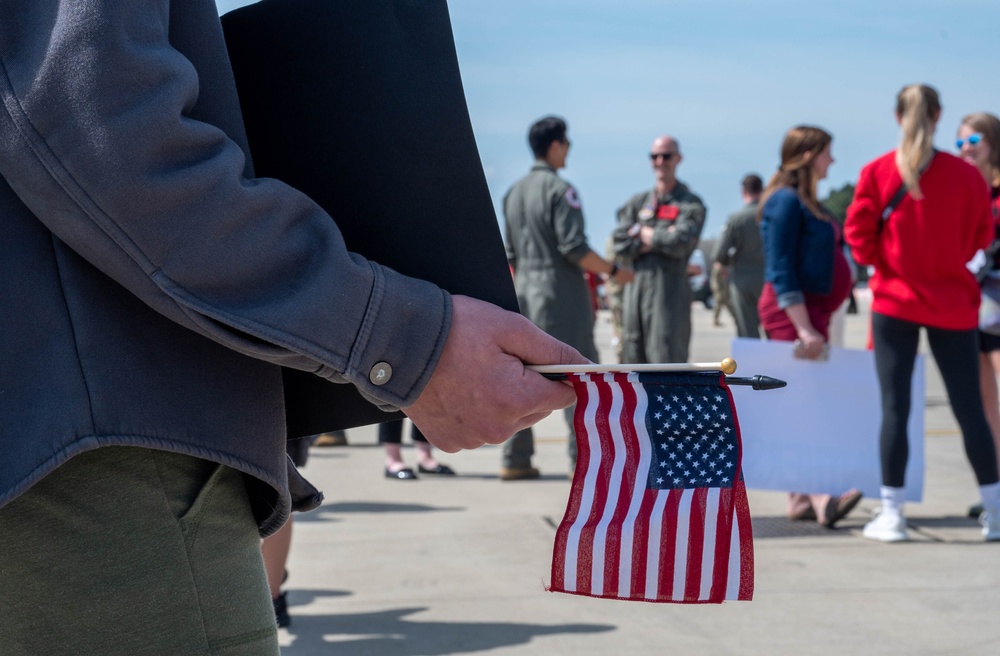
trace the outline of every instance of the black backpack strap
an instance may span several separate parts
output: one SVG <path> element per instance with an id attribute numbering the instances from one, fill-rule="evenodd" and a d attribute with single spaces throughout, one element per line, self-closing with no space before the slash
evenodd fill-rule
<path id="1" fill-rule="evenodd" d="M 881 217 L 882 220 L 879 226 L 880 231 L 883 223 L 888 220 L 892 213 L 901 202 L 908 192 L 905 181 L 903 181 L 898 189 L 882 212 Z M 922 168 L 918 172 L 918 176 L 923 174 L 930 165 L 938 151 L 934 149 L 930 157 Z"/>
<path id="2" fill-rule="evenodd" d="M 888 204 L 884 209 L 881 215 L 881 218 L 883 222 L 887 220 L 895 209 L 903 199 L 908 191 L 905 182 L 903 182 Z"/>

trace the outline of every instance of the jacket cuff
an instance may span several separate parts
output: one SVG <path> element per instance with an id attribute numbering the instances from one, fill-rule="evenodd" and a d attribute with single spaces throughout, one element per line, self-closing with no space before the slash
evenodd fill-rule
<path id="1" fill-rule="evenodd" d="M 375 279 L 367 310 L 345 370 L 342 374 L 326 367 L 315 373 L 335 381 L 345 381 L 355 385 L 362 395 L 383 409 L 405 408 L 415 402 L 433 373 L 449 335 L 452 316 L 451 295 L 431 283 L 402 275 L 388 268 L 373 264 Z"/>
<path id="2" fill-rule="evenodd" d="M 592 250 L 588 243 L 585 242 L 574 247 L 567 252 L 564 253 L 564 258 L 569 262 L 575 265 Z"/>
<path id="3" fill-rule="evenodd" d="M 800 291 L 790 291 L 784 293 L 778 294 L 777 299 L 778 307 L 783 310 L 786 308 L 796 304 L 805 304 L 804 294 Z"/>

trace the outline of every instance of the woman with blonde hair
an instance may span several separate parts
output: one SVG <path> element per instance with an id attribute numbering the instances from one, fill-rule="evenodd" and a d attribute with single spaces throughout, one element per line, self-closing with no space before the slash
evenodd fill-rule
<path id="1" fill-rule="evenodd" d="M 984 408 L 992 433 L 995 447 L 1000 455 L 1000 402 L 996 377 L 1000 372 L 1000 253 L 996 253 L 992 266 L 992 270 L 982 281 L 982 302 L 980 310 L 979 342 L 980 384 Z M 992 211 L 997 232 L 996 237 L 1000 238 L 1000 119 L 990 113 L 980 112 L 968 115 L 962 119 L 957 136 L 956 146 L 962 159 L 978 169 L 991 189 Z M 981 504 L 975 504 L 969 511 L 970 516 L 979 517 L 984 509 Z M 984 256 L 980 266 L 987 264 Z"/>
<path id="2" fill-rule="evenodd" d="M 927 85 L 909 85 L 897 95 L 896 114 L 902 133 L 899 147 L 864 166 L 845 222 L 845 234 L 856 261 L 876 269 L 870 281 L 872 296 L 872 337 L 882 405 L 880 445 L 882 472 L 881 511 L 863 530 L 864 537 L 888 543 L 909 539 L 903 512 L 908 445 L 907 426 L 911 402 L 911 382 L 921 327 L 926 331 L 929 345 L 942 376 L 954 414 L 961 428 L 966 453 L 977 479 L 984 508 L 982 534 L 986 540 L 1000 540 L 1000 487 L 996 452 L 980 396 L 977 330 L 981 288 L 965 264 L 992 241 L 994 231 L 988 189 L 980 172 L 955 156 L 934 150 L 932 138 L 942 109 L 937 92 Z"/>
<path id="3" fill-rule="evenodd" d="M 761 324 L 769 340 L 798 341 L 800 356 L 810 359 L 822 358 L 828 341 L 831 316 L 849 295 L 851 284 L 850 269 L 842 251 L 839 227 L 817 200 L 817 186 L 834 160 L 831 154 L 832 136 L 823 129 L 811 126 L 796 126 L 785 135 L 781 151 L 781 164 L 764 191 L 758 215 L 765 254 L 765 282 L 758 305 Z M 861 499 L 861 493 L 853 489 L 839 496 L 790 493 L 787 516 L 794 520 L 813 519 L 830 528 L 853 509 Z"/>

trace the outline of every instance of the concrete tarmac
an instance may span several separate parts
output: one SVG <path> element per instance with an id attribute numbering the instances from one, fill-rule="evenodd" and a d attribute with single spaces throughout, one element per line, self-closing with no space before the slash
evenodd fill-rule
<path id="1" fill-rule="evenodd" d="M 599 600 L 547 592 L 554 534 L 568 501 L 566 429 L 560 412 L 537 424 L 535 464 L 543 471 L 541 481 L 499 482 L 500 447 L 486 447 L 457 454 L 436 454 L 460 474 L 455 479 L 422 475 L 418 481 L 387 480 L 374 426 L 348 431 L 350 447 L 313 447 L 304 474 L 326 492 L 326 502 L 315 512 L 296 515 L 288 583 L 292 627 L 281 630 L 282 655 L 403 656 L 461 654 L 575 656 L 617 654 L 754 655 L 842 654 L 875 655 L 929 654 L 996 655 L 1000 650 L 1000 543 L 983 543 L 977 522 L 964 516 L 979 495 L 937 369 L 929 358 L 927 376 L 925 501 L 907 506 L 912 542 L 889 545 L 864 540 L 859 533 L 878 500 L 866 499 L 834 530 L 786 520 L 784 493 L 750 491 L 755 538 L 755 600 L 714 605 L 681 605 Z M 711 311 L 696 303 L 691 361 L 718 361 L 727 356 L 734 331 L 732 318 L 723 313 L 723 327 L 712 326 Z M 862 296 L 861 313 L 846 317 L 845 346 L 863 349 L 867 339 L 867 306 Z M 603 313 L 596 328 L 603 361 L 610 362 L 610 326 Z M 414 449 L 404 447 L 404 459 L 415 465 Z"/>

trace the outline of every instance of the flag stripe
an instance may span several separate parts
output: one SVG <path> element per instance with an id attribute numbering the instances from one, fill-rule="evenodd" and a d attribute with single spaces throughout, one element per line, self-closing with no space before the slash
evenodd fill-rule
<path id="1" fill-rule="evenodd" d="M 623 477 L 622 493 L 626 495 L 620 504 L 619 539 L 620 544 L 615 587 L 609 592 L 614 596 L 626 598 L 632 595 L 633 579 L 633 541 L 635 537 L 635 520 L 640 511 L 647 488 L 650 446 L 645 424 L 646 406 L 646 397 L 641 387 L 630 384 L 619 384 L 623 391 L 623 407 L 621 421 L 621 430 L 627 453 L 625 470 Z M 629 379 L 625 378 L 621 383 L 627 383 Z"/>
<path id="2" fill-rule="evenodd" d="M 678 534 L 678 526 L 681 522 L 680 508 L 684 490 L 670 490 L 664 493 L 667 497 L 662 517 L 670 518 L 670 521 L 662 522 L 660 533 L 659 559 L 657 568 L 659 573 L 656 592 L 657 598 L 676 599 L 673 591 L 675 572 L 678 562 L 675 556 Z"/>
<path id="3" fill-rule="evenodd" d="M 593 493 L 593 483 L 589 479 L 596 476 L 601 456 L 598 434 L 594 423 L 599 399 L 588 377 L 573 381 L 577 396 L 577 411 L 574 419 L 578 448 L 578 462 L 587 462 L 587 467 L 583 477 L 587 483 L 581 486 L 574 485 L 565 517 L 558 530 L 554 558 L 552 588 L 572 592 L 576 591 L 579 540 L 583 522 L 589 514 Z"/>
<path id="4" fill-rule="evenodd" d="M 726 593 L 726 599 L 739 599 L 740 595 L 742 562 L 742 558 L 730 558 L 727 576 Z M 732 524 L 732 533 L 730 541 L 731 554 L 740 552 L 740 523 L 738 515 L 735 515 Z"/>
<path id="5" fill-rule="evenodd" d="M 707 601 L 710 597 L 711 588 L 715 574 L 715 562 L 717 546 L 717 528 L 720 505 L 720 488 L 708 488 L 706 492 L 706 510 L 704 514 L 704 542 L 702 552 L 701 575 L 699 585 L 699 591 L 697 599 L 701 601 Z"/>
<path id="6" fill-rule="evenodd" d="M 732 488 L 724 488 L 719 490 L 719 510 L 716 520 L 716 532 L 714 562 L 711 588 L 706 599 L 713 602 L 722 602 L 726 597 L 727 586 L 731 561 L 729 556 L 732 548 L 733 515 L 732 510 Z"/>
<path id="7" fill-rule="evenodd" d="M 753 596 L 754 584 L 752 527 L 748 503 L 736 504 L 735 515 L 739 528 L 739 544 L 738 542 L 740 564 L 739 591 L 737 597 L 729 597 L 741 600 L 751 600 Z M 746 492 L 744 480 L 740 479 L 734 486 L 735 493 L 739 494 L 741 498 L 746 499 Z"/>
<path id="8" fill-rule="evenodd" d="M 701 571 L 705 538 L 705 515 L 707 491 L 703 488 L 694 488 L 689 513 L 689 523 L 686 576 L 684 582 L 683 601 L 697 601 L 700 588 Z"/>
<path id="9" fill-rule="evenodd" d="M 594 547 L 594 559 L 592 587 L 595 593 L 604 596 L 615 596 L 617 592 L 620 542 L 620 532 L 623 512 L 620 500 L 626 492 L 623 488 L 623 478 L 627 465 L 628 456 L 622 429 L 622 418 L 625 413 L 622 385 L 607 384 L 610 378 L 613 382 L 613 375 L 605 375 L 599 385 L 602 395 L 606 392 L 611 398 L 610 409 L 607 414 L 608 420 L 607 434 L 611 439 L 603 441 L 610 455 L 611 465 L 607 487 L 608 492 L 605 498 L 600 521 L 595 532 Z M 604 460 L 609 461 L 607 455 Z"/>
<path id="10" fill-rule="evenodd" d="M 644 492 L 642 508 L 637 528 L 635 543 L 635 554 L 633 562 L 637 564 L 635 571 L 632 598 L 657 599 L 659 590 L 659 577 L 661 552 L 660 547 L 662 519 L 669 492 L 660 490 L 654 491 L 648 490 Z"/>
<path id="11" fill-rule="evenodd" d="M 608 459 L 611 449 L 611 439 L 608 419 L 611 407 L 611 394 L 609 386 L 598 385 L 595 381 L 589 391 L 598 398 L 594 417 L 587 423 L 595 438 L 591 442 L 597 455 L 592 454 L 591 461 L 594 466 L 588 473 L 588 482 L 594 493 L 589 508 L 589 512 L 580 526 L 578 563 L 576 589 L 590 595 L 600 595 L 601 591 L 593 586 L 593 574 L 595 570 L 603 572 L 603 551 L 595 549 L 595 534 L 608 494 L 610 465 Z M 595 556 L 601 559 L 600 563 L 595 562 Z"/>
<path id="12" fill-rule="evenodd" d="M 579 572 L 579 588 L 589 594 L 604 595 L 604 577 L 605 549 L 607 541 L 607 526 L 611 519 L 607 517 L 609 505 L 617 502 L 617 490 L 614 484 L 614 471 L 621 466 L 618 460 L 621 449 L 615 449 L 615 419 L 620 409 L 616 404 L 611 386 L 602 384 L 601 377 L 594 382 L 600 400 L 596 420 L 597 428 L 600 432 L 602 455 L 594 498 L 594 504 L 584 532 L 590 544 L 586 563 L 590 563 L 589 571 L 584 572 L 584 567 Z"/>
<path id="13" fill-rule="evenodd" d="M 676 526 L 673 542 L 674 553 L 673 568 L 673 579 L 670 584 L 668 599 L 683 599 L 689 566 L 688 551 L 690 544 L 691 509 L 694 490 L 684 489 L 672 491 L 678 495 L 677 520 L 672 523 Z"/>

